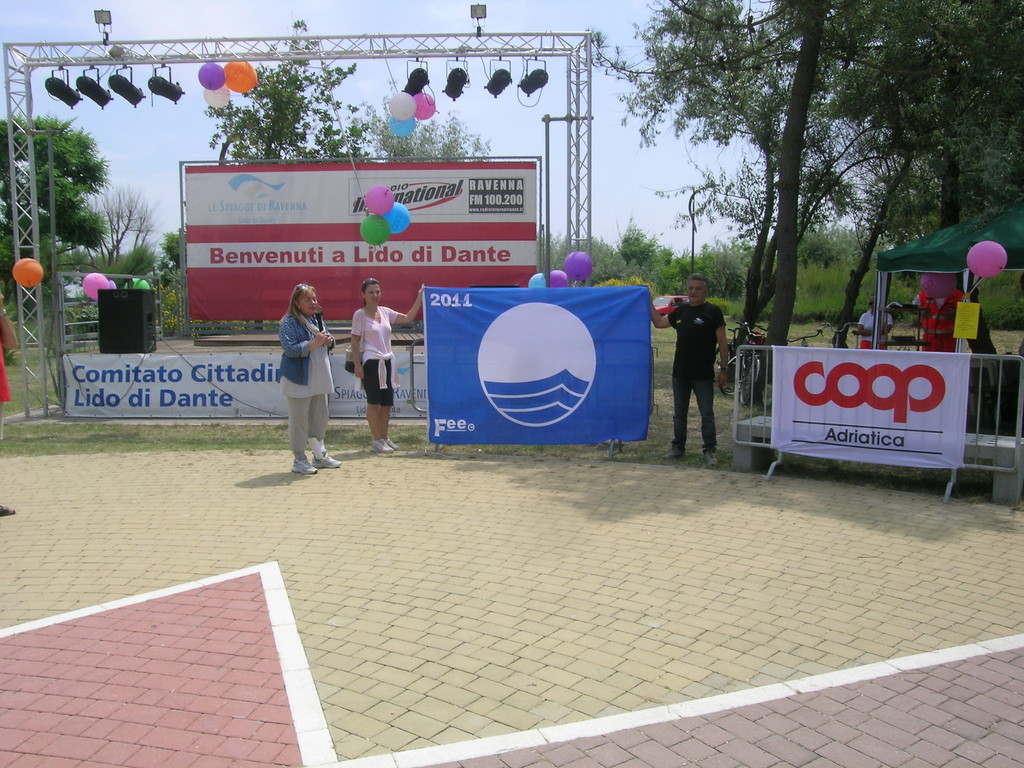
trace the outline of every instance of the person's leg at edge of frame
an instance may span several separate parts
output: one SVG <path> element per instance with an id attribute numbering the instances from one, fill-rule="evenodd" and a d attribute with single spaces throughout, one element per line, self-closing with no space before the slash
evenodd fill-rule
<path id="1" fill-rule="evenodd" d="M 687 427 L 687 416 L 689 407 L 691 390 L 689 382 L 673 375 L 672 379 L 673 401 L 673 438 L 667 458 L 681 458 L 684 454 L 685 450 Z"/>
<path id="2" fill-rule="evenodd" d="M 704 381 L 695 381 L 691 383 L 696 399 L 698 409 L 701 419 L 701 430 L 703 455 L 708 466 L 717 466 L 718 462 L 716 454 L 717 448 L 717 433 L 714 409 L 714 399 L 715 383 L 712 379 Z"/>

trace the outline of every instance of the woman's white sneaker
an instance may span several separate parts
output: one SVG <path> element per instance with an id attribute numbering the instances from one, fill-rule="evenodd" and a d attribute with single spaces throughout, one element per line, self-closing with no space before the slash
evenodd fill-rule
<path id="1" fill-rule="evenodd" d="M 393 453 L 394 449 L 387 444 L 385 440 L 374 440 L 371 445 L 373 451 L 380 453 Z"/>

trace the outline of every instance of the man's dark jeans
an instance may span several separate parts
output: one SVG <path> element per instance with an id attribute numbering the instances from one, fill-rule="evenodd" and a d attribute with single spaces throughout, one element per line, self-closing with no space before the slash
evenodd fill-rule
<path id="1" fill-rule="evenodd" d="M 687 430 L 687 417 L 691 395 L 695 395 L 701 422 L 702 447 L 704 451 L 715 451 L 717 447 L 717 439 L 714 409 L 714 398 L 715 384 L 714 380 L 696 380 L 684 379 L 673 376 L 672 380 L 673 390 L 674 412 L 673 418 L 674 434 L 672 444 L 681 450 L 685 450 Z"/>

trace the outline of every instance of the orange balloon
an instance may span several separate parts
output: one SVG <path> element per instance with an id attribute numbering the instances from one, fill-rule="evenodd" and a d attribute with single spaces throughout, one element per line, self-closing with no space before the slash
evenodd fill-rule
<path id="1" fill-rule="evenodd" d="M 42 282 L 44 274 L 43 267 L 35 260 L 31 258 L 23 258 L 15 262 L 12 271 L 12 275 L 17 283 L 23 287 L 30 288 L 35 286 Z"/>
<path id="2" fill-rule="evenodd" d="M 257 84 L 257 78 L 256 71 L 249 62 L 233 61 L 224 64 L 225 78 L 225 85 L 232 91 L 240 93 L 246 93 L 254 88 Z"/>

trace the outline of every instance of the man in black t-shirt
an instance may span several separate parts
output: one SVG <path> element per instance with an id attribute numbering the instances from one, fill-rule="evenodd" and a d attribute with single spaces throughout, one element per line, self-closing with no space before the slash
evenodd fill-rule
<path id="1" fill-rule="evenodd" d="M 686 291 L 690 303 L 676 307 L 669 315 L 661 315 L 651 306 L 652 323 L 659 328 L 675 327 L 677 338 L 672 377 L 674 409 L 673 423 L 674 433 L 670 451 L 665 458 L 679 458 L 684 455 L 687 429 L 687 416 L 691 394 L 695 396 L 701 419 L 702 448 L 707 466 L 717 466 L 717 433 L 713 406 L 715 386 L 724 386 L 727 380 L 728 348 L 723 314 L 717 306 L 707 303 L 708 287 L 706 277 L 696 272 L 688 277 Z M 715 352 L 717 348 L 719 360 L 717 376 L 715 370 Z"/>

